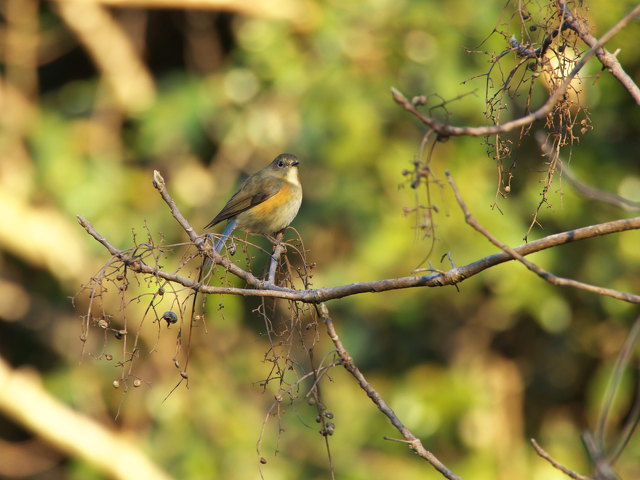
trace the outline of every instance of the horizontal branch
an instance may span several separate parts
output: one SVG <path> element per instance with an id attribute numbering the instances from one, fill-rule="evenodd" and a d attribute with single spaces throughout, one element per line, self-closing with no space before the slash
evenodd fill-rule
<path id="1" fill-rule="evenodd" d="M 618 220 L 551 235 L 515 248 L 488 256 L 467 265 L 427 275 L 411 276 L 356 283 L 328 288 L 301 290 L 281 287 L 269 281 L 262 280 L 214 251 L 206 240 L 207 235 L 198 235 L 180 211 L 167 190 L 165 182 L 159 172 L 154 171 L 153 184 L 167 204 L 173 216 L 187 234 L 193 244 L 201 253 L 233 274 L 244 280 L 250 288 L 212 286 L 174 273 L 170 273 L 145 263 L 139 253 L 139 246 L 134 250 L 135 254 L 131 254 L 129 250 L 119 250 L 92 227 L 87 220 L 78 215 L 77 219 L 86 231 L 107 249 L 111 255 L 121 261 L 132 271 L 155 276 L 205 294 L 222 294 L 279 298 L 316 304 L 353 295 L 419 287 L 437 287 L 457 284 L 493 266 L 514 259 L 513 252 L 518 256 L 525 256 L 545 249 L 588 238 L 640 228 L 640 217 Z M 632 303 L 640 303 L 640 296 L 622 292 L 616 292 L 616 298 Z"/>
<path id="2" fill-rule="evenodd" d="M 141 273 L 150 274 L 206 294 L 227 294 L 249 296 L 280 298 L 308 303 L 318 303 L 363 293 L 376 293 L 393 290 L 421 287 L 438 287 L 457 284 L 489 268 L 514 259 L 511 255 L 504 251 L 485 257 L 464 266 L 453 268 L 449 270 L 426 275 L 410 276 L 355 283 L 327 288 L 300 290 L 281 287 L 259 279 L 249 272 L 242 269 L 222 256 L 218 263 L 232 273 L 241 273 L 243 278 L 252 288 L 223 287 L 206 285 L 182 276 L 164 271 L 156 267 L 147 264 L 138 256 L 134 256 L 113 246 L 102 236 L 83 218 L 78 216 L 78 220 L 88 233 L 107 248 L 110 253 L 127 265 L 129 269 Z M 550 248 L 576 241 L 640 228 L 640 217 L 622 219 L 572 230 L 548 236 L 513 248 L 517 254 L 524 256 Z M 640 303 L 640 295 L 622 292 L 623 300 L 635 304 Z"/>

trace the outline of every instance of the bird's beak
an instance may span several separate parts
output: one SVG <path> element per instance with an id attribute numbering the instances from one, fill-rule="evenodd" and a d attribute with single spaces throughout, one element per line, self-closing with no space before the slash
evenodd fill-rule
<path id="1" fill-rule="evenodd" d="M 291 165 L 293 166 L 297 166 L 299 165 L 299 161 L 295 160 L 297 161 L 293 161 Z"/>

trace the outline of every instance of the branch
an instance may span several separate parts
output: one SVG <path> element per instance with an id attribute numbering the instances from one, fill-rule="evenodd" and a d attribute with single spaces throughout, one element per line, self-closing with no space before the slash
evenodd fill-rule
<path id="1" fill-rule="evenodd" d="M 172 215 L 188 235 L 190 239 L 200 250 L 205 241 L 203 236 L 198 236 L 193 228 L 182 214 L 166 189 L 166 183 L 159 171 L 154 170 L 153 175 L 153 185 L 158 191 L 165 202 L 169 207 Z"/>
<path id="2" fill-rule="evenodd" d="M 328 288 L 299 290 L 277 286 L 271 281 L 261 280 L 214 251 L 206 241 L 204 236 L 199 236 L 181 213 L 168 192 L 163 177 L 155 170 L 153 184 L 169 207 L 173 216 L 185 231 L 195 246 L 204 254 L 233 274 L 244 280 L 251 288 L 243 288 L 212 286 L 172 273 L 166 272 L 156 267 L 146 264 L 140 254 L 132 254 L 127 250 L 118 249 L 99 233 L 82 216 L 77 216 L 78 221 L 92 237 L 104 246 L 116 258 L 134 272 L 148 274 L 182 285 L 195 291 L 207 294 L 227 294 L 279 298 L 315 304 L 352 295 L 418 287 L 436 287 L 456 284 L 488 268 L 510 260 L 546 249 L 575 241 L 628 230 L 640 228 L 640 217 L 618 220 L 586 227 L 548 236 L 512 249 L 488 256 L 464 266 L 425 275 L 403 277 L 356 283 Z M 632 303 L 640 303 L 640 295 L 625 293 L 607 289 L 598 289 L 596 293 L 607 295 Z M 132 251 L 139 252 L 140 245 Z"/>
<path id="3" fill-rule="evenodd" d="M 427 275 L 410 276 L 356 283 L 328 288 L 301 290 L 280 287 L 269 282 L 261 280 L 221 256 L 217 262 L 232 273 L 244 279 L 252 288 L 221 287 L 205 285 L 185 277 L 145 264 L 140 257 L 131 255 L 126 251 L 117 249 L 98 233 L 93 228 L 84 218 L 77 216 L 78 221 L 88 233 L 107 248 L 110 253 L 136 272 L 150 274 L 206 294 L 231 294 L 249 296 L 280 298 L 308 303 L 318 303 L 363 293 L 370 293 L 409 288 L 424 287 L 438 287 L 457 284 L 493 266 L 512 260 L 512 255 L 505 251 L 488 256 L 466 265 Z M 543 250 L 575 241 L 640 228 L 640 217 L 634 217 L 581 228 L 547 236 L 512 249 L 515 253 L 524 256 Z M 640 303 L 640 295 L 617 292 L 616 297 L 628 302 L 636 304 Z"/>
<path id="4" fill-rule="evenodd" d="M 445 170 L 445 174 L 454 192 L 455 197 L 465 216 L 466 222 L 476 230 L 487 238 L 491 243 L 500 248 L 522 263 L 530 270 L 535 273 L 544 280 L 554 285 L 569 286 L 618 299 L 619 300 L 628 301 L 632 303 L 637 303 L 640 296 L 588 284 L 574 280 L 560 277 L 548 272 L 526 259 L 514 249 L 501 242 L 479 223 L 473 216 L 466 205 L 449 172 Z"/>
<path id="5" fill-rule="evenodd" d="M 571 478 L 575 480 L 592 480 L 591 477 L 588 477 L 575 472 L 560 464 L 555 460 L 537 443 L 535 439 L 531 438 L 531 442 L 538 455 L 549 462 L 553 467 L 559 470 Z"/>
<path id="6" fill-rule="evenodd" d="M 595 478 L 598 480 L 619 480 L 619 478 L 612 469 L 610 462 L 606 458 L 601 448 L 602 446 L 598 443 L 590 432 L 584 432 L 583 437 L 583 442 L 595 467 Z"/>
<path id="7" fill-rule="evenodd" d="M 245 295 L 244 290 L 246 289 L 218 287 L 208 287 L 198 282 L 176 274 L 169 273 L 145 263 L 140 255 L 133 255 L 128 253 L 128 250 L 121 250 L 112 245 L 106 238 L 101 235 L 81 216 L 77 216 L 78 222 L 84 227 L 86 231 L 100 243 L 115 257 L 122 262 L 131 270 L 138 273 L 151 274 L 172 282 L 177 283 L 194 290 L 206 293 L 233 294 L 238 294 Z M 276 291 L 296 291 L 290 289 L 282 288 L 265 281 L 260 280 L 251 273 L 244 270 L 239 267 L 220 255 L 213 252 L 217 264 L 224 266 L 227 270 L 246 281 L 250 285 L 254 286 L 257 290 L 246 290 L 247 291 L 263 292 L 265 293 L 252 296 L 273 296 L 266 293 L 273 290 Z M 200 242 L 204 241 L 199 237 Z M 139 247 L 134 250 L 138 251 Z"/>
<path id="8" fill-rule="evenodd" d="M 411 113 L 432 129 L 442 138 L 465 135 L 472 136 L 478 136 L 493 135 L 507 132 L 545 118 L 565 94 L 573 79 L 591 57 L 620 30 L 628 24 L 634 16 L 640 12 L 640 4 L 620 20 L 596 42 L 592 45 L 590 49 L 577 63 L 561 84 L 540 108 L 527 115 L 503 124 L 474 127 L 462 127 L 445 124 L 424 114 L 398 90 L 392 87 L 391 92 L 394 100 L 406 110 Z"/>
<path id="9" fill-rule="evenodd" d="M 629 75 L 624 70 L 617 59 L 616 55 L 611 53 L 602 47 L 595 50 L 595 54 L 601 63 L 629 92 L 638 105 L 640 105 L 640 89 Z M 564 14 L 564 24 L 578 35 L 582 41 L 590 47 L 594 48 L 598 42 L 596 38 L 590 34 L 587 26 L 572 14 L 565 1 L 558 0 L 558 6 Z M 640 5 L 633 9 L 629 15 L 633 16 L 640 13 Z"/>
<path id="10" fill-rule="evenodd" d="M 388 417 L 392 424 L 402 435 L 411 449 L 424 459 L 446 478 L 450 480 L 463 480 L 452 472 L 432 453 L 425 448 L 422 443 L 400 420 L 380 395 L 368 382 L 362 373 L 353 361 L 352 357 L 346 349 L 338 336 L 327 308 L 325 304 L 320 304 L 316 306 L 316 310 L 326 326 L 327 332 L 333 343 L 345 369 L 355 378 L 359 385 L 367 394 L 372 401 L 384 415 Z"/>

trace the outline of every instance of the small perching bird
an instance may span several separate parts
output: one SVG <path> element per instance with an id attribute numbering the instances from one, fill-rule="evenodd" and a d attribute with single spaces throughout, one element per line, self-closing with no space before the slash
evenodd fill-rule
<path id="1" fill-rule="evenodd" d="M 220 252 L 231 233 L 236 229 L 252 233 L 271 235 L 281 231 L 291 223 L 297 214 L 302 200 L 302 189 L 298 174 L 298 168 L 299 162 L 296 156 L 288 153 L 281 153 L 269 165 L 251 175 L 245 180 L 223 208 L 205 228 L 210 228 L 225 220 L 229 221 L 215 247 L 216 253 Z"/>

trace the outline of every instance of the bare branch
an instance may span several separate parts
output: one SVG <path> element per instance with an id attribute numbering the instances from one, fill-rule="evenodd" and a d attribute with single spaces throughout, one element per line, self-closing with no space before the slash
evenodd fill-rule
<path id="1" fill-rule="evenodd" d="M 165 272 L 144 263 L 139 256 L 131 256 L 125 251 L 118 250 L 94 230 L 86 220 L 78 215 L 78 220 L 82 226 L 114 255 L 135 271 L 152 274 L 207 294 L 231 294 L 280 298 L 311 303 L 317 303 L 361 293 L 375 292 L 414 287 L 454 285 L 492 266 L 514 258 L 521 261 L 544 279 L 559 285 L 572 286 L 632 303 L 640 303 L 640 296 L 608 289 L 554 276 L 526 260 L 521 259 L 524 255 L 572 241 L 630 229 L 640 228 L 640 217 L 597 225 L 549 236 L 513 249 L 495 240 L 494 244 L 505 251 L 506 259 L 495 256 L 486 257 L 469 265 L 425 276 L 404 277 L 352 284 L 324 289 L 298 290 L 277 286 L 271 277 L 266 281 L 259 279 L 209 248 L 203 236 L 198 236 L 193 228 L 182 214 L 168 192 L 163 178 L 158 171 L 154 171 L 154 186 L 168 205 L 173 215 L 197 248 L 213 259 L 215 264 L 220 264 L 233 274 L 245 280 L 253 289 L 208 286 L 181 276 Z M 446 173 L 468 221 L 473 218 L 467 209 L 448 172 Z M 490 232 L 478 230 L 486 236 Z"/>
<path id="2" fill-rule="evenodd" d="M 546 460 L 555 468 L 559 470 L 571 478 L 575 480 L 592 480 L 592 478 L 580 474 L 575 472 L 560 464 L 555 460 L 537 443 L 535 439 L 530 439 L 530 440 L 534 448 L 539 456 Z"/>
<path id="3" fill-rule="evenodd" d="M 204 239 L 202 236 L 198 236 L 193 228 L 179 210 L 166 188 L 166 184 L 162 176 L 159 171 L 154 170 L 153 175 L 153 185 L 158 191 L 165 202 L 166 202 L 170 209 L 171 213 L 185 231 L 193 243 L 201 250 L 204 243 Z"/>
<path id="4" fill-rule="evenodd" d="M 632 18 L 640 12 L 639 4 L 620 20 L 596 42 L 592 45 L 590 50 L 577 62 L 574 67 L 561 84 L 540 108 L 529 114 L 500 125 L 492 125 L 476 127 L 461 127 L 446 124 L 424 114 L 398 90 L 392 87 L 391 92 L 394 100 L 406 110 L 411 113 L 436 132 L 439 136 L 444 138 L 463 135 L 476 136 L 494 135 L 507 132 L 545 118 L 562 98 L 566 92 L 574 78 L 592 56 L 617 33 L 630 22 Z"/>
<path id="5" fill-rule="evenodd" d="M 151 274 L 160 278 L 183 285 L 196 291 L 200 291 L 205 293 L 234 294 L 247 295 L 242 292 L 251 292 L 252 290 L 234 288 L 214 287 L 206 287 L 198 282 L 182 276 L 166 272 L 146 264 L 142 260 L 139 255 L 131 255 L 125 250 L 119 250 L 114 246 L 104 237 L 97 233 L 93 227 L 82 217 L 78 216 L 78 221 L 90 235 L 94 237 L 99 243 L 103 244 L 112 255 L 120 260 L 131 270 L 135 272 L 142 273 Z M 257 292 L 263 291 L 262 295 L 258 294 L 252 296 L 273 296 L 281 298 L 288 298 L 275 295 L 268 295 L 262 290 L 267 289 L 266 292 L 275 291 L 296 291 L 276 286 L 264 281 L 260 280 L 252 274 L 242 269 L 218 254 L 216 254 L 216 263 L 224 266 L 227 270 L 245 280 L 250 285 L 254 286 Z"/>
<path id="6" fill-rule="evenodd" d="M 411 276 L 355 283 L 328 288 L 301 290 L 280 287 L 269 282 L 258 279 L 253 274 L 242 269 L 225 258 L 218 255 L 220 264 L 230 272 L 244 279 L 252 288 L 220 287 L 205 285 L 182 276 L 166 272 L 146 264 L 140 258 L 117 249 L 98 233 L 93 228 L 84 218 L 78 216 L 78 220 L 88 233 L 105 246 L 110 253 L 127 265 L 129 269 L 141 273 L 147 273 L 201 292 L 207 294 L 233 294 L 237 295 L 280 298 L 310 303 L 318 303 L 357 294 L 380 292 L 399 289 L 421 287 L 438 287 L 457 284 L 491 267 L 515 259 L 512 255 L 505 251 L 488 256 L 466 265 L 427 275 Z M 543 250 L 575 241 L 640 228 L 640 216 L 585 227 L 548 236 L 511 249 L 518 255 L 524 256 Z M 640 303 L 640 295 L 617 292 L 616 297 L 633 304 Z"/>
<path id="7" fill-rule="evenodd" d="M 601 445 L 598 443 L 590 432 L 585 432 L 583 435 L 583 441 L 593 463 L 595 467 L 595 478 L 598 480 L 619 480 L 619 478 L 612 469 L 608 459 L 606 459 L 604 454 L 601 449 Z"/>
<path id="8" fill-rule="evenodd" d="M 425 448 L 420 440 L 404 425 L 380 395 L 365 378 L 363 374 L 355 364 L 351 356 L 345 348 L 337 333 L 333 324 L 327 308 L 325 304 L 320 304 L 315 307 L 326 327 L 329 336 L 333 342 L 344 367 L 356 380 L 361 388 L 366 392 L 369 397 L 382 413 L 388 417 L 392 424 L 402 435 L 408 443 L 410 448 L 417 453 L 420 457 L 424 459 L 446 478 L 452 480 L 460 480 L 462 479 L 450 470 L 432 453 Z"/>
<path id="9" fill-rule="evenodd" d="M 487 238 L 491 243 L 500 248 L 522 263 L 530 270 L 535 273 L 544 280 L 556 285 L 569 286 L 633 303 L 638 303 L 640 296 L 611 289 L 600 287 L 570 279 L 559 277 L 541 268 L 507 245 L 501 242 L 486 229 L 475 219 L 466 205 L 449 172 L 444 172 L 454 192 L 456 199 L 464 214 L 466 222 L 476 230 Z"/>

